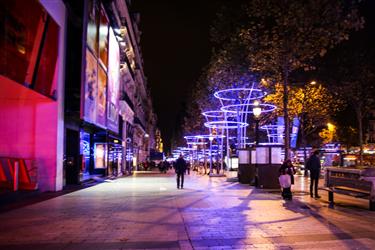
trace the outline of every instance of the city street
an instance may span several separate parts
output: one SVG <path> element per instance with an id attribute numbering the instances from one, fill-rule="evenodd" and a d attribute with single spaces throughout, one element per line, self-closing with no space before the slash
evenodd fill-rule
<path id="1" fill-rule="evenodd" d="M 193 173 L 185 178 L 185 189 L 176 189 L 174 173 L 165 174 L 151 173 L 138 173 L 133 176 L 106 182 L 45 201 L 0 214 L 0 249 L 115 249 L 251 249 L 255 248 L 266 249 L 375 249 L 375 212 L 368 211 L 366 200 L 344 200 L 337 196 L 337 201 L 342 204 L 334 209 L 327 208 L 327 194 L 322 193 L 322 200 L 312 200 L 304 189 L 307 183 L 303 177 L 297 177 L 293 201 L 283 201 L 276 190 L 261 190 L 234 182 L 229 182 L 223 177 L 200 176 Z"/>

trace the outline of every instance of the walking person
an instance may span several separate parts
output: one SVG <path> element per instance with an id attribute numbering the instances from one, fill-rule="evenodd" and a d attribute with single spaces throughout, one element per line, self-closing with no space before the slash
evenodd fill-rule
<path id="1" fill-rule="evenodd" d="M 285 161 L 284 162 L 279 169 L 280 177 L 281 175 L 285 175 L 289 176 L 290 180 L 290 185 L 285 185 L 282 190 L 282 195 L 283 199 L 290 200 L 292 199 L 291 185 L 295 184 L 294 183 L 294 179 L 295 169 L 290 159 L 289 159 Z"/>
<path id="2" fill-rule="evenodd" d="M 177 175 L 177 186 L 178 190 L 179 188 L 183 189 L 184 180 L 184 176 L 187 166 L 186 161 L 184 159 L 182 153 L 179 158 L 177 160 L 175 164 L 175 171 Z"/>
<path id="3" fill-rule="evenodd" d="M 320 197 L 318 194 L 318 187 L 319 179 L 320 175 L 321 165 L 319 157 L 319 150 L 316 150 L 310 157 L 307 162 L 306 167 L 310 172 L 310 195 L 311 197 L 320 198 Z"/>

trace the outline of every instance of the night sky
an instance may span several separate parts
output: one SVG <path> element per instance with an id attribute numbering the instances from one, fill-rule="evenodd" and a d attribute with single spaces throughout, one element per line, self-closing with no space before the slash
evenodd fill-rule
<path id="1" fill-rule="evenodd" d="M 212 48 L 209 38 L 209 28 L 215 18 L 215 14 L 223 1 L 215 0 L 168 1 L 164 0 L 135 0 L 131 10 L 141 14 L 141 45 L 144 61 L 144 68 L 153 99 L 154 109 L 158 118 L 158 126 L 161 130 L 165 147 L 168 151 L 174 131 L 180 127 L 189 92 L 199 77 L 203 68 L 209 61 Z M 375 1 L 369 0 L 363 2 L 361 11 L 366 20 L 365 29 L 352 36 L 350 40 L 366 40 L 365 47 L 372 47 L 374 40 L 374 21 Z"/>
<path id="2" fill-rule="evenodd" d="M 132 10 L 140 12 L 141 16 L 141 24 L 140 28 L 142 32 L 141 43 L 144 61 L 144 69 L 152 95 L 154 107 L 156 113 L 158 117 L 158 125 L 161 130 L 162 136 L 166 147 L 169 148 L 170 140 L 176 127 L 181 126 L 180 122 L 188 95 L 189 90 L 200 76 L 203 67 L 208 63 L 211 53 L 211 45 L 209 39 L 209 28 L 215 16 L 216 11 L 220 1 L 200 1 L 196 0 L 190 1 L 159 1 L 137 0 L 133 2 Z"/>

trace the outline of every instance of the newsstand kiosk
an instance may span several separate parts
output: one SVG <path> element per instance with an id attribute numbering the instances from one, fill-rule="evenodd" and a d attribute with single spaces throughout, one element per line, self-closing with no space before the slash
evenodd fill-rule
<path id="1" fill-rule="evenodd" d="M 239 164 L 238 175 L 239 182 L 243 184 L 247 184 L 254 185 L 259 188 L 276 189 L 280 188 L 278 178 L 282 160 L 282 147 L 278 145 L 259 145 L 255 148 L 238 149 Z"/>

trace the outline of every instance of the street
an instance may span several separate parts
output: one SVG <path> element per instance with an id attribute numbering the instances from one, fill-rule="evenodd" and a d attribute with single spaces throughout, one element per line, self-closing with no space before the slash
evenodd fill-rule
<path id="1" fill-rule="evenodd" d="M 368 211 L 366 200 L 356 200 L 340 196 L 336 197 L 337 202 L 342 204 L 330 210 L 327 205 L 327 194 L 321 191 L 322 200 L 311 199 L 306 191 L 307 183 L 303 177 L 296 177 L 293 201 L 284 201 L 276 190 L 261 190 L 234 182 L 230 182 L 224 177 L 211 177 L 198 175 L 194 172 L 185 177 L 185 189 L 177 189 L 174 173 L 161 174 L 160 173 L 138 173 L 133 176 L 110 180 L 97 185 L 48 200 L 0 214 L 0 249 L 62 249 L 66 250 L 79 249 L 193 249 L 369 249 L 375 249 L 375 212 Z"/>

